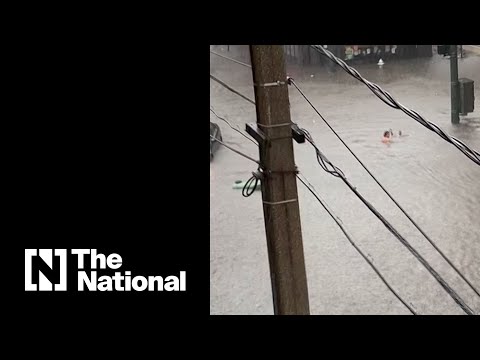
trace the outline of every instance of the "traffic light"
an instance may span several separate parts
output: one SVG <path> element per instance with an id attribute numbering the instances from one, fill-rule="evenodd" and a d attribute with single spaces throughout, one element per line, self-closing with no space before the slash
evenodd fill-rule
<path id="1" fill-rule="evenodd" d="M 450 45 L 437 45 L 437 53 L 444 56 L 449 55 L 450 47 Z"/>

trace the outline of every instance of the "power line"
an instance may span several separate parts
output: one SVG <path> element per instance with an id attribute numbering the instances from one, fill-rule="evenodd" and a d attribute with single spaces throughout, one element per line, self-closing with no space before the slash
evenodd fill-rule
<path id="1" fill-rule="evenodd" d="M 373 263 L 362 251 L 355 243 L 339 220 L 326 205 L 320 198 L 317 193 L 313 190 L 313 186 L 305 179 L 304 181 L 297 173 L 297 177 L 314 196 L 330 216 L 334 220 L 346 237 L 349 242 L 371 267 L 387 287 L 397 298 L 413 315 L 418 315 L 400 296 L 390 285 Z"/>
<path id="2" fill-rule="evenodd" d="M 210 49 L 210 53 L 211 53 L 218 56 L 228 60 L 236 63 L 246 67 L 251 68 L 251 65 L 245 63 L 234 59 L 218 53 L 211 50 Z"/>
<path id="3" fill-rule="evenodd" d="M 472 149 L 460 140 L 448 134 L 435 124 L 427 120 L 416 111 L 406 107 L 394 99 L 392 95 L 376 84 L 366 79 L 355 69 L 347 64 L 332 53 L 321 46 L 315 45 L 309 45 L 313 48 L 337 64 L 349 74 L 366 85 L 379 99 L 392 108 L 400 110 L 430 130 L 436 133 L 446 141 L 452 144 L 474 162 L 478 165 L 480 165 L 480 154 L 477 150 Z"/>
<path id="4" fill-rule="evenodd" d="M 220 140 L 211 135 L 210 136 L 213 140 L 218 142 L 230 150 L 252 161 L 256 163 L 261 166 L 261 163 L 253 158 L 231 147 Z"/>
<path id="5" fill-rule="evenodd" d="M 376 273 L 382 281 L 387 287 L 408 309 L 413 315 L 418 315 L 398 294 L 389 284 L 372 262 L 360 249 L 355 243 L 352 239 L 338 219 L 320 198 L 318 194 L 314 191 L 313 187 L 303 175 L 301 176 L 305 179 L 300 178 L 297 173 L 297 177 L 317 199 L 322 206 L 337 224 L 345 235 L 348 240 L 357 251 L 363 257 Z M 242 190 L 242 194 L 244 197 L 248 197 L 253 194 L 259 182 L 261 177 L 261 173 L 254 172 L 252 177 L 246 182 Z M 240 131 L 236 129 L 227 122 L 227 123 L 233 130 Z M 209 109 L 218 117 L 213 109 Z M 220 119 L 224 120 L 224 119 L 219 117 Z M 242 132 L 241 134 L 245 136 Z"/>
<path id="6" fill-rule="evenodd" d="M 297 177 L 318 200 L 322 206 L 337 224 L 345 235 L 348 240 L 357 251 L 363 257 L 376 273 L 382 281 L 387 287 L 408 309 L 412 314 L 417 315 L 417 314 L 400 296 L 389 284 L 380 272 L 375 266 L 372 262 L 360 249 L 351 238 L 343 226 L 338 219 L 320 198 L 313 189 L 313 187 L 303 175 L 302 175 L 304 179 L 300 178 L 297 173 Z M 242 191 L 242 195 L 245 197 L 249 197 L 255 190 L 260 179 L 260 175 L 256 173 L 252 173 L 253 175 L 246 183 Z M 231 126 L 233 130 L 238 130 Z"/>
<path id="7" fill-rule="evenodd" d="M 455 271 L 469 286 L 480 298 L 480 293 L 462 273 L 458 269 L 437 246 L 420 227 L 400 205 L 393 197 L 376 178 L 363 163 L 343 140 L 333 128 L 312 103 L 298 86 L 293 79 L 289 78 L 288 80 L 299 92 L 309 104 L 335 135 L 359 163 L 379 186 L 385 193 L 402 212 L 409 220 L 419 231 L 433 247 L 443 258 Z"/>
<path id="8" fill-rule="evenodd" d="M 335 174 L 342 179 L 342 180 L 349 188 L 364 204 L 384 225 L 413 255 L 429 272 L 452 298 L 467 315 L 474 315 L 473 310 L 460 297 L 432 267 L 427 260 L 422 257 L 415 248 L 413 248 L 407 240 L 383 217 L 373 205 L 368 202 L 346 178 L 341 170 L 331 163 L 325 155 L 319 150 L 310 134 L 303 129 L 301 130 L 305 132 L 305 137 L 316 150 L 317 158 L 319 163 L 324 170 L 335 176 Z M 325 163 L 331 166 L 333 170 L 325 170 Z"/>
<path id="9" fill-rule="evenodd" d="M 217 114 L 212 107 L 210 107 L 210 111 L 219 119 L 222 120 L 227 123 L 228 126 L 250 141 L 256 145 L 258 145 L 256 142 L 247 136 L 237 128 L 232 126 L 229 121 L 222 117 Z"/>
<path id="10" fill-rule="evenodd" d="M 210 74 L 210 78 L 218 83 L 233 93 L 241 97 L 252 104 L 255 105 L 255 102 L 239 92 L 228 85 L 214 76 Z"/>
<path id="11" fill-rule="evenodd" d="M 396 236 L 428 270 L 462 309 L 465 313 L 473 316 L 473 312 L 455 292 L 435 271 L 416 251 L 384 218 L 377 212 L 375 213 L 376 209 L 366 201 L 346 179 L 342 171 L 327 159 L 315 145 L 311 136 L 307 130 L 301 129 L 306 135 L 307 139 L 317 151 L 317 159 L 324 170 L 337 177 L 340 177 L 356 194 L 382 222 L 392 234 Z M 340 227 L 351 243 L 379 276 L 380 278 L 392 292 L 413 314 L 417 313 L 394 291 L 381 274 L 355 244 L 341 224 L 326 207 L 308 185 L 307 187 L 332 217 Z M 261 169 L 262 166 L 260 162 L 227 145 L 221 141 L 211 136 L 215 140 L 229 149 L 250 160 L 257 163 Z M 248 191 L 249 186 L 245 185 L 242 191 L 243 196 L 248 197 L 253 192 L 257 185 L 258 177 L 254 175 L 249 181 L 256 181 L 250 194 Z M 328 165 L 332 168 L 328 170 Z M 299 178 L 303 184 L 303 179 Z"/>

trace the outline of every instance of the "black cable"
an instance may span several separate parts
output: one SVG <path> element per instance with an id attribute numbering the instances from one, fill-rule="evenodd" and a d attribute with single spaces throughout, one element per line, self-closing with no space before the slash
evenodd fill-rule
<path id="1" fill-rule="evenodd" d="M 314 187 L 307 185 L 307 181 L 305 178 L 305 182 L 297 173 L 297 177 L 305 186 L 315 197 L 330 216 L 334 220 L 346 237 L 349 242 L 371 267 L 387 287 L 394 295 L 413 315 L 418 315 L 400 296 L 390 285 L 373 263 L 361 250 L 355 243 L 347 232 L 343 225 L 340 222 L 334 214 L 330 211 L 326 205 L 320 198 L 312 188 Z"/>
<path id="2" fill-rule="evenodd" d="M 446 282 L 418 252 L 415 248 L 413 248 L 407 240 L 378 212 L 375 207 L 366 200 L 346 178 L 345 176 L 339 176 L 342 180 L 349 188 L 385 226 L 413 255 L 430 273 L 459 306 L 467 315 L 474 315 L 474 312 Z M 311 144 L 315 148 L 317 155 L 323 157 L 325 162 L 331 165 L 337 174 L 343 174 L 340 169 L 339 169 L 329 161 L 326 157 L 318 148 L 313 141 L 310 136 L 306 134 L 305 137 Z"/>
<path id="3" fill-rule="evenodd" d="M 222 81 L 210 74 L 210 78 L 218 83 L 233 93 L 241 97 L 252 104 L 255 105 L 255 102 L 239 92 L 228 85 Z"/>
<path id="4" fill-rule="evenodd" d="M 289 78 L 289 82 L 295 87 L 308 103 L 330 129 L 334 134 L 365 170 L 393 202 L 433 247 L 442 257 L 454 270 L 469 286 L 480 298 L 480 293 L 473 285 L 447 257 L 437 246 L 411 217 L 400 205 L 393 197 L 376 178 L 363 163 L 344 141 L 333 128 L 312 103 L 303 92 L 297 85 L 293 79 Z M 307 134 L 311 137 L 307 131 Z M 317 157 L 318 160 L 318 154 Z"/>
<path id="5" fill-rule="evenodd" d="M 227 123 L 228 126 L 232 129 L 237 132 L 244 137 L 253 143 L 258 146 L 258 144 L 253 140 L 238 129 L 234 127 L 230 123 L 229 121 L 222 117 L 217 114 L 212 107 L 210 107 L 210 111 L 219 119 Z"/>
<path id="6" fill-rule="evenodd" d="M 340 177 L 345 176 L 343 172 L 339 169 L 334 166 L 321 152 L 315 145 L 314 141 L 312 137 L 309 132 L 305 129 L 299 129 L 305 134 L 305 138 L 313 145 L 314 145 L 317 150 L 316 154 L 318 163 L 319 163 L 323 170 L 332 175 L 336 177 Z M 328 165 L 333 169 L 329 169 L 327 165 Z"/>
<path id="7" fill-rule="evenodd" d="M 210 136 L 213 140 L 218 142 L 227 148 L 236 153 L 256 163 L 261 166 L 261 163 L 257 160 L 256 160 L 249 156 L 231 147 L 218 139 L 211 135 Z"/>
<path id="8" fill-rule="evenodd" d="M 248 197 L 252 195 L 255 191 L 258 185 L 259 180 L 260 180 L 258 176 L 254 175 L 256 174 L 254 172 L 253 175 L 245 184 L 242 190 L 242 194 L 244 197 Z M 252 188 L 251 185 L 254 181 L 254 185 Z"/>
<path id="9" fill-rule="evenodd" d="M 210 53 L 236 63 L 246 67 L 251 68 L 252 66 L 248 64 L 242 62 L 226 56 L 215 52 L 211 50 L 210 49 Z"/>

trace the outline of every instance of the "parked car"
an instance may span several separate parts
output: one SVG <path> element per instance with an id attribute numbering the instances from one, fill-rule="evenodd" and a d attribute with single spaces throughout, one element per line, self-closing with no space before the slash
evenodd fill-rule
<path id="1" fill-rule="evenodd" d="M 210 136 L 211 134 L 210 141 L 210 160 L 213 160 L 214 154 L 218 149 L 221 144 L 213 139 L 217 139 L 221 141 L 222 141 L 222 137 L 221 132 L 219 127 L 216 123 L 210 122 Z"/>

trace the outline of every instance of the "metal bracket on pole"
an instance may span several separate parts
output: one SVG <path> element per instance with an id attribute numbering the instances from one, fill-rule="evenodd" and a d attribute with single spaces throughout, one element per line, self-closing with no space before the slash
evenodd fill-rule
<path id="1" fill-rule="evenodd" d="M 287 83 L 283 81 L 275 81 L 277 82 L 273 82 L 261 84 L 256 84 L 255 82 L 254 86 L 259 87 L 266 87 L 277 86 L 284 85 Z"/>
<path id="2" fill-rule="evenodd" d="M 305 135 L 298 126 L 299 125 L 293 124 L 291 128 L 292 128 L 292 136 L 297 143 L 302 144 L 300 143 L 305 143 Z"/>
<path id="3" fill-rule="evenodd" d="M 264 145 L 268 139 L 265 134 L 257 125 L 257 123 L 246 123 L 246 132 L 250 135 L 260 144 Z M 305 143 L 305 135 L 297 125 L 292 123 L 291 128 L 292 137 L 298 144 Z"/>
<path id="4" fill-rule="evenodd" d="M 264 145 L 266 141 L 266 137 L 262 130 L 259 129 L 256 123 L 247 123 L 246 126 L 246 132 L 256 140 L 258 144 Z"/>

